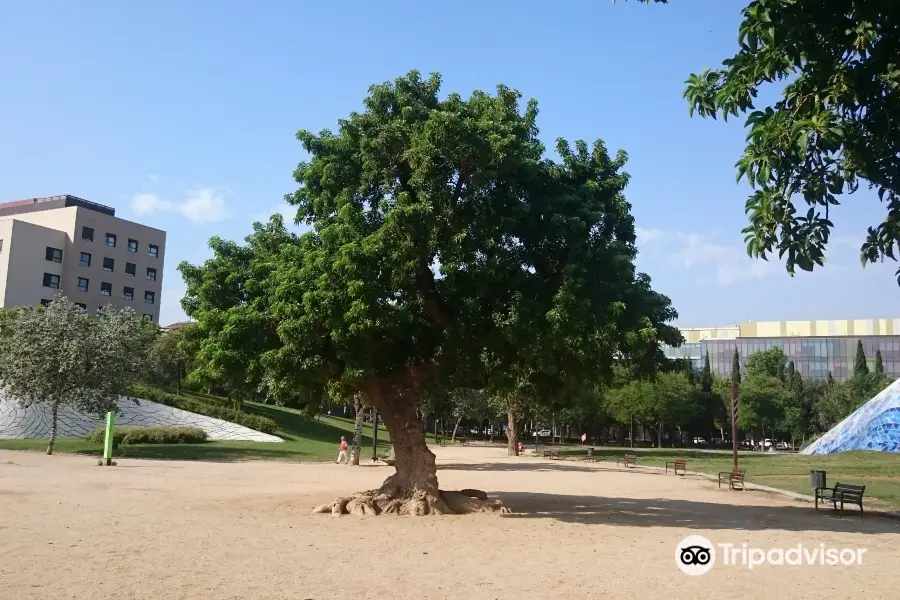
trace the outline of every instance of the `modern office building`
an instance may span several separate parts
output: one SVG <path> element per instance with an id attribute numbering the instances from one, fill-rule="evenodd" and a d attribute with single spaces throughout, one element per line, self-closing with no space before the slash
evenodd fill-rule
<path id="1" fill-rule="evenodd" d="M 109 304 L 119 307 L 129 306 L 154 322 L 158 322 L 165 251 L 166 232 L 116 217 L 114 209 L 70 195 L 57 196 L 0 203 L 0 306 L 5 307 L 47 304 L 59 291 L 91 313 Z"/>
<path id="2" fill-rule="evenodd" d="M 747 321 L 739 324 L 705 328 L 689 328 L 681 329 L 685 342 L 681 347 L 665 347 L 665 354 L 671 358 L 690 358 L 697 369 L 701 368 L 704 355 L 709 354 L 711 371 L 723 376 L 730 376 L 734 350 L 739 349 L 742 367 L 748 355 L 756 351 L 779 346 L 803 378 L 827 378 L 829 371 L 836 381 L 843 381 L 852 375 L 858 341 L 862 341 L 870 370 L 874 368 L 876 351 L 880 351 L 885 372 L 888 376 L 900 377 L 900 319 L 886 319 L 824 320 L 759 322 Z"/>

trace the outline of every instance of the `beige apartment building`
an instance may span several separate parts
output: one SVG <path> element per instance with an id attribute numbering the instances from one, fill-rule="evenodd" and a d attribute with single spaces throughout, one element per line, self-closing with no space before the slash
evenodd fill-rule
<path id="1" fill-rule="evenodd" d="M 115 217 L 115 209 L 70 195 L 63 195 L 0 203 L 0 307 L 45 305 L 60 291 L 87 311 L 93 313 L 103 306 L 129 307 L 158 324 L 160 307 L 166 236 L 164 231 Z"/>

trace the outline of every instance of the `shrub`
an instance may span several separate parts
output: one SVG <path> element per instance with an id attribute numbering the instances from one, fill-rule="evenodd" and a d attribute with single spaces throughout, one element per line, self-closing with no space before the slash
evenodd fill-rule
<path id="1" fill-rule="evenodd" d="M 115 445 L 146 444 L 165 444 L 198 443 L 207 441 L 207 433 L 200 428 L 189 426 L 120 426 L 114 428 L 113 441 Z M 93 443 L 103 443 L 105 439 L 105 427 L 97 427 L 87 435 L 86 440 Z"/>
<path id="2" fill-rule="evenodd" d="M 189 398 L 165 392 L 156 388 L 142 384 L 138 384 L 132 387 L 132 395 L 140 399 L 144 399 L 183 410 L 219 419 L 240 425 L 263 433 L 274 434 L 278 428 L 277 422 L 266 417 L 246 413 L 220 405 L 213 405 L 195 398 Z"/>

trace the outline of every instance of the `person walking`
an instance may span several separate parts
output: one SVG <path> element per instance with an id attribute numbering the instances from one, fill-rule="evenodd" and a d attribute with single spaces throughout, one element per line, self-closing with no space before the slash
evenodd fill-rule
<path id="1" fill-rule="evenodd" d="M 587 434 L 585 433 L 583 433 L 581 437 L 581 444 L 583 447 L 587 439 Z"/>
<path id="2" fill-rule="evenodd" d="M 341 436 L 341 439 L 339 449 L 339 455 L 336 461 L 336 464 L 340 464 L 342 460 L 346 460 L 346 464 L 350 466 L 350 458 L 348 452 L 348 444 L 344 436 Z"/>

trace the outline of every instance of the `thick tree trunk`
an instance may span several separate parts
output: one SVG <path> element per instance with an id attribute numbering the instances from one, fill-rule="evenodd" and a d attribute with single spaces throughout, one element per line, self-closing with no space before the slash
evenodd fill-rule
<path id="1" fill-rule="evenodd" d="M 361 443 L 364 414 L 362 403 L 358 396 L 354 398 L 355 418 L 355 422 L 353 442 L 351 453 L 351 465 L 355 465 L 358 466 L 361 452 Z"/>
<path id="2" fill-rule="evenodd" d="M 57 435 L 58 419 L 58 412 L 59 402 L 55 400 L 52 405 L 51 414 L 51 433 L 46 455 L 52 455 L 53 453 Z"/>
<path id="3" fill-rule="evenodd" d="M 457 420 L 452 433 L 451 438 L 451 443 L 455 441 L 459 426 L 462 420 L 462 417 L 459 417 Z"/>
<path id="4" fill-rule="evenodd" d="M 519 425 L 517 417 L 514 411 L 508 410 L 507 434 L 508 445 L 507 450 L 509 456 L 518 456 L 518 425 Z"/>
<path id="5" fill-rule="evenodd" d="M 396 472 L 385 480 L 380 488 L 336 499 L 332 503 L 315 507 L 314 512 L 339 515 L 348 513 L 362 515 L 388 513 L 416 515 L 437 514 L 461 514 L 469 512 L 509 512 L 498 500 L 488 500 L 486 493 L 475 490 L 463 490 L 459 492 L 443 492 L 438 489 L 435 457 L 426 444 L 424 424 L 418 414 L 420 391 L 416 380 L 411 377 L 409 381 L 390 386 L 377 381 L 366 389 L 366 397 L 382 417 L 393 444 Z"/>

